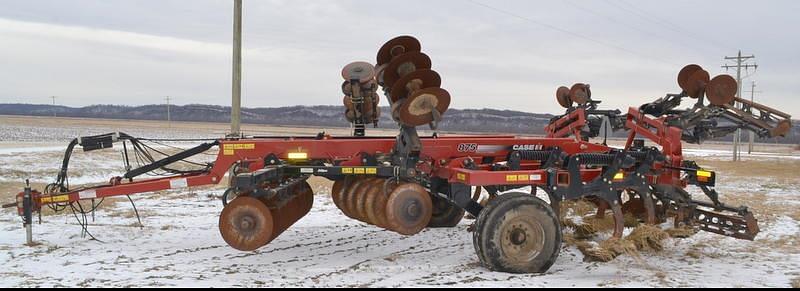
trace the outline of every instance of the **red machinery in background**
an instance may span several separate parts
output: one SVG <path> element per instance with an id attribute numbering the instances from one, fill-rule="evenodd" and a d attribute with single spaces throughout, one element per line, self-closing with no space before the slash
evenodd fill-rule
<path id="1" fill-rule="evenodd" d="M 477 218 L 474 227 L 474 248 L 482 264 L 492 270 L 520 273 L 544 272 L 556 261 L 561 245 L 562 235 L 558 212 L 562 201 L 590 198 L 600 206 L 600 216 L 610 210 L 615 222 L 614 238 L 622 237 L 624 212 L 630 212 L 651 225 L 675 217 L 675 223 L 742 239 L 753 239 L 758 232 L 757 222 L 746 207 L 732 208 L 721 203 L 714 189 L 716 174 L 682 158 L 681 141 L 697 142 L 730 131 L 717 123 L 717 119 L 736 120 L 731 128 L 747 128 L 769 136 L 784 135 L 789 116 L 755 103 L 744 109 L 733 105 L 736 82 L 706 80 L 698 66 L 680 74 L 679 82 L 684 92 L 626 112 L 597 110 L 588 85 L 581 84 L 557 90 L 557 100 L 569 111 L 547 126 L 548 138 L 532 138 L 509 136 L 419 136 L 416 127 L 428 124 L 434 129 L 450 105 L 450 97 L 417 40 L 404 35 L 388 42 L 379 50 L 376 67 L 364 62 L 353 63 L 343 69 L 346 118 L 354 124 L 354 137 L 335 137 L 322 133 L 313 137 L 245 137 L 214 140 L 176 154 L 165 154 L 147 144 L 154 141 L 118 133 L 76 139 L 70 144 L 57 180 L 42 192 L 26 189 L 14 204 L 29 226 L 33 215 L 45 207 L 76 210 L 80 201 L 221 183 L 229 173 L 231 186 L 222 196 L 224 207 L 219 220 L 220 233 L 227 243 L 238 250 L 249 251 L 265 246 L 312 210 L 314 192 L 305 180 L 314 175 L 333 180 L 332 199 L 346 216 L 403 235 L 412 235 L 430 227 L 455 227 L 468 212 Z M 129 169 L 123 177 L 113 177 L 106 185 L 72 189 L 67 182 L 70 153 L 77 145 L 88 151 L 110 148 L 121 142 Z M 401 126 L 399 135 L 391 137 L 366 137 L 365 124 L 377 122 L 380 113 L 377 89 L 381 87 L 390 104 L 392 118 Z M 590 138 L 625 129 L 630 135 L 624 149 L 590 142 Z M 196 164 L 188 159 L 217 148 L 217 159 L 211 164 Z M 712 202 L 697 201 L 685 189 L 689 185 L 699 186 Z M 474 189 L 486 189 L 493 198 L 485 207 L 477 202 Z M 693 110 L 675 110 L 685 96 L 699 99 Z M 157 171 L 168 176 L 144 180 L 140 176 Z M 549 203 L 535 196 L 539 189 L 548 196 Z M 130 159 L 142 162 L 137 168 L 130 167 Z M 701 105 L 706 94 L 713 105 Z M 761 110 L 761 116 L 755 116 L 749 108 Z M 181 162 L 195 167 L 176 167 Z M 519 190 L 531 186 L 532 192 Z"/>

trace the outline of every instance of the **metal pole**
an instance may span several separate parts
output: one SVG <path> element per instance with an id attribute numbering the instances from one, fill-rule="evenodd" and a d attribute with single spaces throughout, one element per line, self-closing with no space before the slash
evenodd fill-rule
<path id="1" fill-rule="evenodd" d="M 170 97 L 168 96 L 166 96 L 166 103 L 167 115 L 168 125 L 170 129 L 171 127 L 171 122 L 170 105 Z"/>
<path id="2" fill-rule="evenodd" d="M 58 117 L 56 116 L 57 112 L 57 111 L 55 107 L 56 105 L 56 96 L 51 96 L 50 98 L 52 99 L 53 111 L 53 117 Z"/>
<path id="3" fill-rule="evenodd" d="M 740 157 L 739 152 L 740 154 L 739 145 L 741 137 L 741 129 L 737 129 L 734 138 L 733 161 L 739 161 Z M 737 84 L 738 88 L 737 93 L 737 97 L 741 97 L 741 90 L 742 86 L 741 81 L 741 75 L 742 55 L 740 50 L 737 57 Z"/>
<path id="4" fill-rule="evenodd" d="M 232 90 L 231 128 L 231 136 L 240 136 L 240 121 L 241 99 L 241 63 L 242 29 L 242 0 L 234 0 L 234 20 L 233 43 L 233 67 Z"/>
<path id="5" fill-rule="evenodd" d="M 33 205 L 32 196 L 32 192 L 29 181 L 26 179 L 26 186 L 24 190 L 23 199 L 23 214 L 24 224 L 26 231 L 26 246 L 33 246 L 32 225 L 33 224 L 32 217 L 32 211 Z"/>
<path id="6" fill-rule="evenodd" d="M 749 139 L 748 154 L 752 154 L 754 150 L 755 134 L 755 132 L 751 130 L 749 134 Z M 754 99 L 755 89 L 756 85 L 754 80 L 752 83 L 751 92 L 751 103 L 754 103 Z M 752 112 L 752 108 L 750 111 Z"/>

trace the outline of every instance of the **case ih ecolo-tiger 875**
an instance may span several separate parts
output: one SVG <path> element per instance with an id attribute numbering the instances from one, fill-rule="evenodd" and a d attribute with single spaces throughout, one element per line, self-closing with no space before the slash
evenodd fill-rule
<path id="1" fill-rule="evenodd" d="M 354 125 L 353 136 L 270 137 L 238 136 L 211 141 L 170 156 L 148 145 L 151 140 L 119 133 L 79 138 L 70 143 L 56 182 L 39 191 L 26 188 L 9 207 L 17 207 L 27 227 L 43 207 L 87 213 L 79 201 L 228 182 L 230 186 L 222 197 L 224 208 L 219 219 L 220 234 L 231 247 L 245 252 L 264 247 L 311 211 L 315 195 L 306 180 L 313 175 L 333 180 L 332 199 L 346 216 L 402 235 L 414 235 L 427 228 L 456 226 L 467 212 L 477 218 L 472 229 L 475 252 L 484 266 L 492 270 L 518 273 L 545 272 L 555 261 L 562 245 L 562 228 L 558 212 L 562 201 L 586 199 L 597 204 L 599 217 L 609 212 L 615 224 L 612 240 L 622 238 L 625 213 L 653 226 L 672 218 L 675 224 L 751 241 L 759 231 L 756 219 L 747 208 L 723 205 L 714 189 L 716 174 L 682 158 L 682 142 L 699 143 L 707 139 L 725 136 L 739 129 L 752 130 L 762 137 L 784 136 L 791 128 L 791 117 L 774 109 L 735 97 L 739 86 L 729 75 L 710 78 L 709 73 L 694 64 L 682 69 L 677 80 L 682 91 L 625 112 L 597 109 L 599 102 L 592 100 L 590 86 L 582 84 L 557 89 L 556 100 L 568 110 L 546 127 L 548 137 L 484 136 L 420 136 L 415 128 L 428 125 L 435 129 L 450 105 L 450 95 L 441 86 L 441 80 L 415 38 L 403 35 L 386 43 L 379 51 L 376 65 L 356 61 L 343 69 L 345 117 Z M 71 188 L 68 183 L 68 168 L 71 151 L 79 145 L 85 152 L 109 148 L 121 142 L 128 172 L 100 186 Z M 379 121 L 379 88 L 389 100 L 392 119 L 400 125 L 399 135 L 390 137 L 365 136 L 365 127 Z M 194 169 L 178 169 L 173 165 L 217 147 L 218 155 L 214 162 Z M 629 135 L 624 147 L 616 148 L 589 141 L 615 131 L 626 131 Z M 685 188 L 698 186 L 709 199 L 695 201 Z M 483 187 L 493 199 L 484 206 L 477 201 Z M 691 109 L 677 109 L 685 99 L 696 101 Z M 140 178 L 147 173 L 168 174 L 159 178 Z M 132 160 L 140 162 L 139 167 L 130 167 Z"/>

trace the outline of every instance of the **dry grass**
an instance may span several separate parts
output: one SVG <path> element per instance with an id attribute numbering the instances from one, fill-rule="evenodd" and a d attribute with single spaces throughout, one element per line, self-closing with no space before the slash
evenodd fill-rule
<path id="1" fill-rule="evenodd" d="M 792 288 L 800 288 L 800 277 L 799 277 L 792 279 L 791 284 Z"/>
<path id="2" fill-rule="evenodd" d="M 670 237 L 675 238 L 688 238 L 694 235 L 698 232 L 696 229 L 689 227 L 681 227 L 679 228 L 673 228 L 665 230 L 665 231 Z"/>
<path id="3" fill-rule="evenodd" d="M 631 242 L 636 246 L 637 251 L 653 251 L 658 252 L 664 249 L 663 241 L 670 236 L 663 230 L 655 226 L 643 225 L 638 227 L 624 239 Z"/>

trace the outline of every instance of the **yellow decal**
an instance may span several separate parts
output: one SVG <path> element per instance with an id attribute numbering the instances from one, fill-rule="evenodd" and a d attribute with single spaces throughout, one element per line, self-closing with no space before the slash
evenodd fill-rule
<path id="1" fill-rule="evenodd" d="M 342 168 L 342 173 L 345 174 L 353 174 L 353 168 Z"/>
<path id="2" fill-rule="evenodd" d="M 253 143 L 249 144 L 224 144 L 222 148 L 223 148 L 223 155 L 233 155 L 235 154 L 235 150 L 251 150 L 255 149 L 255 145 L 256 144 Z"/>
<path id="3" fill-rule="evenodd" d="M 377 174 L 377 168 L 367 168 L 366 171 L 367 174 Z"/>
<path id="4" fill-rule="evenodd" d="M 70 200 L 69 197 L 69 195 L 62 195 L 58 196 L 54 196 L 46 197 L 41 198 L 41 203 L 47 204 L 50 203 L 55 203 L 66 202 Z"/>
<path id="5" fill-rule="evenodd" d="M 365 174 L 365 168 L 354 168 L 354 174 Z"/>
<path id="6" fill-rule="evenodd" d="M 529 180 L 529 176 L 527 175 L 518 175 L 518 179 L 516 180 L 521 181 L 527 181 Z"/>
<path id="7" fill-rule="evenodd" d="M 704 177 L 708 178 L 712 177 L 712 172 L 708 171 L 697 170 L 697 176 L 700 177 Z"/>
<path id="8" fill-rule="evenodd" d="M 507 175 L 506 177 L 506 181 L 509 182 L 516 182 L 518 177 L 516 176 L 518 175 Z"/>
<path id="9" fill-rule="evenodd" d="M 457 174 L 457 179 L 461 181 L 466 181 L 466 174 L 460 173 Z"/>
<path id="10" fill-rule="evenodd" d="M 613 179 L 616 180 L 623 180 L 624 178 L 624 173 L 622 172 L 620 172 L 616 174 Z"/>

